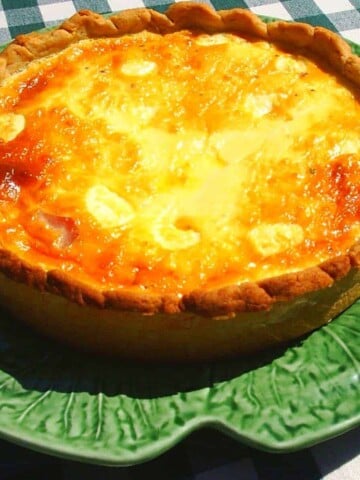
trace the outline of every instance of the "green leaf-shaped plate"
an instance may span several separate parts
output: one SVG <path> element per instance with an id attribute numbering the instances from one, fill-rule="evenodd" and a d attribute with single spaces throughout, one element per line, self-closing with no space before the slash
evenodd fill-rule
<path id="1" fill-rule="evenodd" d="M 112 362 L 79 354 L 42 340 L 16 322 L 4 316 L 0 323 L 0 435 L 7 439 L 41 451 L 75 459 L 109 465 L 127 465 L 151 459 L 167 450 L 190 432 L 205 425 L 215 427 L 252 446 L 271 451 L 289 451 L 308 446 L 336 435 L 360 424 L 360 301 L 330 324 L 312 334 L 298 345 L 251 360 L 184 366 L 145 366 Z"/>
<path id="2" fill-rule="evenodd" d="M 145 366 L 112 362 L 79 354 L 39 338 L 3 313 L 0 319 L 0 435 L 4 438 L 40 451 L 77 460 L 109 465 L 129 465 L 154 458 L 173 446 L 193 430 L 206 426 L 217 428 L 247 444 L 269 451 L 286 452 L 306 447 L 339 434 L 360 424 L 360 301 L 330 324 L 312 334 L 295 346 L 254 359 L 179 367 L 175 366 Z M 359 55 L 360 47 L 353 46 Z"/>

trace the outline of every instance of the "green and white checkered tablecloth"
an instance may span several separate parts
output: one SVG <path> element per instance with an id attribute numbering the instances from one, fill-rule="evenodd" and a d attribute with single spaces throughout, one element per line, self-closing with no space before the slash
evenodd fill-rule
<path id="1" fill-rule="evenodd" d="M 53 25 L 70 16 L 78 9 L 89 8 L 101 13 L 123 10 L 127 8 L 147 6 L 162 11 L 172 2 L 168 0 L 66 0 L 59 1 L 52 0 L 0 0 L 0 44 L 6 42 L 17 35 L 44 27 Z M 266 0 L 201 0 L 205 3 L 211 4 L 217 9 L 222 8 L 239 7 L 248 8 L 258 14 L 276 17 L 286 20 L 295 20 L 323 26 L 340 33 L 347 39 L 360 43 L 360 0 L 286 0 L 282 1 Z"/>
<path id="2" fill-rule="evenodd" d="M 160 458 L 146 464 L 122 469 L 114 469 L 80 464 L 36 453 L 0 440 L 0 480 L 39 480 L 43 479 L 66 480 L 80 480 L 84 478 L 91 480 L 138 480 L 153 476 L 159 480 L 300 480 L 356 480 L 360 478 L 360 428 L 340 437 L 295 454 L 279 455 L 266 454 L 254 450 L 215 432 L 198 432 L 182 442 Z M 167 0 L 0 0 L 0 44 L 4 44 L 17 35 L 59 23 L 77 10 L 86 8 L 103 13 L 144 6 L 163 11 L 173 2 Z M 258 14 L 289 20 L 295 20 L 323 26 L 338 32 L 346 38 L 360 44 L 360 0 L 206 0 L 202 0 L 218 9 L 237 7 L 248 8 Z"/>

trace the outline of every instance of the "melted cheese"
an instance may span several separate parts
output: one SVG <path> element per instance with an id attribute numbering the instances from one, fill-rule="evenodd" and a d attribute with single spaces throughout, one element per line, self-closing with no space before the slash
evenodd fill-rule
<path id="1" fill-rule="evenodd" d="M 279 253 L 302 243 L 304 239 L 304 233 L 302 228 L 300 225 L 287 223 L 278 223 L 274 224 L 263 224 L 250 230 L 248 236 L 255 250 L 261 255 L 265 257 Z"/>
<path id="2" fill-rule="evenodd" d="M 360 210 L 360 109 L 357 93 L 304 56 L 287 53 L 264 41 L 254 41 L 230 34 L 202 35 L 181 32 L 163 36 L 145 32 L 116 39 L 85 40 L 58 54 L 32 64 L 22 72 L 9 78 L 0 88 L 0 175 L 1 244 L 27 260 L 70 271 L 77 278 L 110 288 L 137 288 L 182 293 L 201 286 L 206 288 L 275 275 L 308 267 L 346 250 L 359 236 Z"/>
<path id="3" fill-rule="evenodd" d="M 244 107 L 249 113 L 251 115 L 256 118 L 261 117 L 271 112 L 273 108 L 273 94 L 265 95 L 258 95 L 250 94 L 245 97 Z"/>
<path id="4" fill-rule="evenodd" d="M 93 185 L 86 193 L 85 201 L 86 205 L 86 208 L 97 221 L 102 228 L 113 228 L 125 226 L 134 218 L 134 211 L 130 204 L 123 198 L 119 195 L 111 191 L 105 185 Z"/>
<path id="5" fill-rule="evenodd" d="M 135 77 L 140 76 L 144 76 L 148 75 L 156 69 L 156 63 L 144 60 L 133 60 L 122 64 L 120 69 L 123 74 L 127 76 L 133 76 Z"/>
<path id="6" fill-rule="evenodd" d="M 4 142 L 8 142 L 15 139 L 18 135 L 25 127 L 25 118 L 22 114 L 8 113 L 3 113 L 0 117 L 0 139 L 4 141 Z"/>

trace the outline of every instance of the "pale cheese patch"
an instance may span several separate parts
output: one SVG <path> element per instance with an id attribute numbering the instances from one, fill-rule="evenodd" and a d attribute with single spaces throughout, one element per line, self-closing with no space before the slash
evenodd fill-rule
<path id="1" fill-rule="evenodd" d="M 273 107 L 273 99 L 274 95 L 269 94 L 269 95 L 260 94 L 258 95 L 252 94 L 248 94 L 245 99 L 244 108 L 256 118 L 262 117 L 267 114 L 271 112 Z"/>
<path id="2" fill-rule="evenodd" d="M 186 170 L 189 163 L 196 155 L 204 155 L 206 147 L 206 136 L 204 133 L 195 131 L 172 133 L 156 128 L 138 129 L 133 139 L 138 142 L 140 161 L 140 166 L 144 169 L 154 171 L 154 176 L 157 169 L 160 176 L 168 170 L 176 176 L 176 170 Z"/>
<path id="3" fill-rule="evenodd" d="M 200 239 L 200 233 L 191 229 L 181 229 L 172 224 L 168 224 L 156 223 L 152 230 L 155 242 L 159 244 L 163 249 L 173 251 L 177 250 L 186 249 L 199 243 Z"/>
<path id="4" fill-rule="evenodd" d="M 4 141 L 4 142 L 8 142 L 13 140 L 24 130 L 26 122 L 24 116 L 20 114 L 10 113 L 5 113 L 0 115 L 0 139 Z"/>
<path id="5" fill-rule="evenodd" d="M 329 152 L 331 158 L 334 158 L 341 155 L 353 154 L 357 154 L 360 150 L 360 140 L 356 138 L 352 139 L 343 139 L 337 143 L 336 144 Z"/>
<path id="6" fill-rule="evenodd" d="M 201 46 L 208 46 L 219 45 L 229 43 L 229 39 L 226 35 L 222 34 L 209 35 L 203 34 L 201 35 L 200 35 L 196 38 L 195 43 Z"/>
<path id="7" fill-rule="evenodd" d="M 264 122 L 258 125 L 256 129 L 247 126 L 239 130 L 233 129 L 219 130 L 210 135 L 209 142 L 210 146 L 215 149 L 219 160 L 228 165 L 237 164 L 239 169 L 239 175 L 244 176 L 244 161 L 250 166 L 254 174 L 257 167 L 253 165 L 260 157 L 267 166 L 271 166 L 277 159 L 288 158 L 294 163 L 298 155 L 293 151 L 292 125 L 283 126 L 278 120 Z M 276 153 L 274 156 L 274 149 Z"/>
<path id="8" fill-rule="evenodd" d="M 121 65 L 121 71 L 124 75 L 129 76 L 145 76 L 151 73 L 156 70 L 157 66 L 155 62 L 143 60 L 130 60 Z"/>
<path id="9" fill-rule="evenodd" d="M 97 221 L 104 228 L 110 228 L 121 227 L 129 223 L 134 218 L 135 214 L 134 209 L 127 200 L 110 190 L 104 185 L 94 185 L 87 191 L 85 199 L 87 210 Z"/>
<path id="10" fill-rule="evenodd" d="M 248 236 L 251 243 L 257 252 L 265 257 L 279 253 L 302 243 L 304 239 L 304 233 L 302 227 L 296 224 L 278 223 L 273 224 L 263 224 L 250 230 Z"/>
<path id="11" fill-rule="evenodd" d="M 351 231 L 356 241 L 360 239 L 360 222 L 356 221 L 358 222 L 354 222 L 351 226 Z"/>
<path id="12" fill-rule="evenodd" d="M 239 163 L 248 156 L 257 154 L 259 144 L 262 140 L 259 136 L 256 131 L 250 130 L 234 130 L 228 129 L 226 130 L 219 130 L 212 133 L 209 139 L 209 144 L 215 151 L 220 161 L 227 165 Z"/>
<path id="13" fill-rule="evenodd" d="M 307 71 L 307 67 L 304 61 L 300 59 L 296 59 L 289 56 L 282 55 L 284 56 L 278 56 L 275 62 L 275 66 L 279 71 L 293 73 L 305 74 Z"/>

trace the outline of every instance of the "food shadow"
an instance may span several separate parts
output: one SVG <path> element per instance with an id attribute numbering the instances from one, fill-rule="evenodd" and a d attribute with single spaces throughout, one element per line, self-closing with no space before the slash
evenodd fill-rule
<path id="1" fill-rule="evenodd" d="M 196 362 L 181 364 L 125 361 L 117 358 L 105 358 L 77 351 L 39 335 L 1 310 L 0 315 L 0 370 L 14 378 L 24 389 L 33 391 L 84 392 L 95 395 L 101 392 L 107 396 L 124 395 L 135 398 L 155 398 L 212 387 L 216 384 L 234 379 L 248 372 L 262 367 L 283 355 L 289 345 L 249 357 L 211 362 Z"/>

